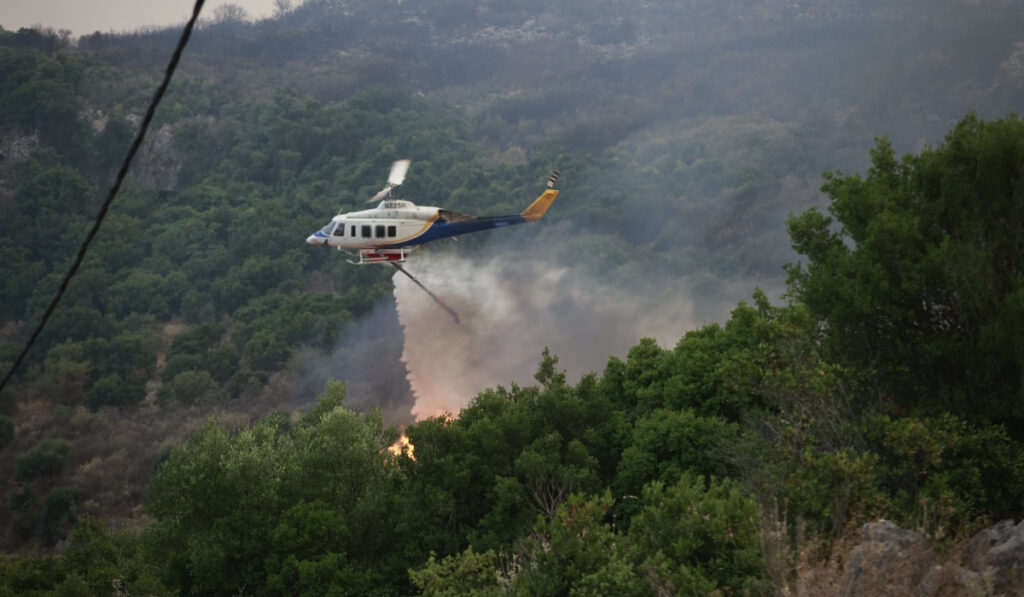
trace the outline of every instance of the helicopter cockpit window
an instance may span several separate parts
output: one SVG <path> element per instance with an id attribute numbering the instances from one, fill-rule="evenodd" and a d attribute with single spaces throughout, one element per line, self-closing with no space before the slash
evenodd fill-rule
<path id="1" fill-rule="evenodd" d="M 334 231 L 334 236 L 338 236 L 341 237 L 345 235 L 345 225 L 340 223 Z"/>
<path id="2" fill-rule="evenodd" d="M 332 231 L 333 230 L 335 226 L 335 222 L 330 222 L 323 228 L 320 230 L 326 235 L 331 235 Z"/>

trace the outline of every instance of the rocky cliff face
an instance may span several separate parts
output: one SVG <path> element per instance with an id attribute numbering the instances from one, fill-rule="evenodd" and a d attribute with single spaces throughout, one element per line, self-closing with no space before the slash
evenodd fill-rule
<path id="1" fill-rule="evenodd" d="M 181 150 L 177 148 L 174 142 L 172 125 L 166 124 L 158 129 L 150 128 L 147 135 L 134 160 L 129 174 L 140 186 L 152 188 L 162 191 L 177 191 L 178 175 L 182 166 L 183 156 Z M 141 119 L 137 118 L 129 118 L 133 125 L 138 126 Z"/>
<path id="2" fill-rule="evenodd" d="M 0 203 L 8 200 L 13 192 L 15 183 L 12 176 L 14 166 L 25 158 L 40 145 L 40 139 L 38 134 L 26 135 L 11 133 L 0 134 Z"/>
<path id="3" fill-rule="evenodd" d="M 889 521 L 881 520 L 863 525 L 859 542 L 849 553 L 841 577 L 835 569 L 815 568 L 801 572 L 796 593 L 802 596 L 834 595 L 838 597 L 987 597 L 1024 595 L 1024 520 L 1019 524 L 1006 520 L 981 531 L 956 552 L 940 561 L 932 544 L 919 533 L 903 529 Z"/>

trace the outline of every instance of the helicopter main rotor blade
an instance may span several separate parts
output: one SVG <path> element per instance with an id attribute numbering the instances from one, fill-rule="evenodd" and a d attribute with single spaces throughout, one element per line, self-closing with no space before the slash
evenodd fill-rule
<path id="1" fill-rule="evenodd" d="M 388 197 L 393 188 L 398 186 L 403 183 L 409 168 L 411 164 L 411 160 L 406 159 L 393 162 L 388 178 L 386 186 L 366 202 L 371 203 L 379 201 Z"/>
<path id="2" fill-rule="evenodd" d="M 371 203 L 379 201 L 387 197 L 393 187 L 389 184 L 367 201 L 367 203 Z"/>
<path id="3" fill-rule="evenodd" d="M 388 179 L 388 185 L 392 187 L 401 185 L 404 181 L 407 172 L 411 164 L 411 160 L 405 159 L 393 162 L 391 170 Z"/>

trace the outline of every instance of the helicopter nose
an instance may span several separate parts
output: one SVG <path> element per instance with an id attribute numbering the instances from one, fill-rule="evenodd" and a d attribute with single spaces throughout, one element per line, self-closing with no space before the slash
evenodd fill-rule
<path id="1" fill-rule="evenodd" d="M 312 245 L 318 245 L 322 244 L 327 241 L 319 237 L 315 234 L 311 234 L 306 238 L 306 243 Z"/>

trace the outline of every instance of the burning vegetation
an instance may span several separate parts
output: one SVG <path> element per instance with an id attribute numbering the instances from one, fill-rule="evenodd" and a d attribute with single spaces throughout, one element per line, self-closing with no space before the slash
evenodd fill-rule
<path id="1" fill-rule="evenodd" d="M 404 455 L 415 461 L 414 450 L 414 446 L 407 435 L 403 432 L 399 438 L 392 445 L 387 448 L 388 452 L 397 457 Z"/>

